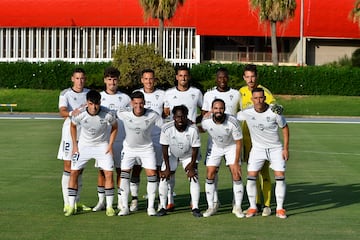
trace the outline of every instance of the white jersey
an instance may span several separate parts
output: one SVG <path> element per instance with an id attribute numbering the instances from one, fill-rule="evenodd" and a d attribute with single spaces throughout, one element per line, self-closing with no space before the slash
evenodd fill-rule
<path id="1" fill-rule="evenodd" d="M 197 126 L 193 124 L 189 124 L 185 131 L 181 132 L 176 129 L 174 121 L 165 124 L 162 128 L 160 139 L 160 144 L 169 146 L 170 152 L 172 155 L 178 158 L 191 158 L 192 152 L 192 148 L 201 146 L 199 133 Z"/>
<path id="2" fill-rule="evenodd" d="M 86 95 L 89 90 L 90 89 L 84 88 L 82 92 L 75 92 L 72 88 L 69 88 L 62 90 L 59 96 L 59 101 L 58 105 L 59 109 L 62 107 L 66 107 L 69 112 L 79 108 L 80 110 L 85 109 L 86 103 Z M 72 153 L 72 142 L 70 132 L 70 121 L 71 123 L 70 117 L 67 117 L 63 123 L 61 140 L 58 152 L 57 158 L 63 160 L 70 160 Z M 80 132 L 80 128 L 78 126 L 77 131 L 79 137 Z"/>
<path id="3" fill-rule="evenodd" d="M 180 105 L 185 105 L 188 109 L 189 110 L 188 117 L 191 121 L 195 123 L 196 122 L 197 112 L 197 107 L 201 108 L 203 103 L 203 96 L 200 90 L 194 87 L 190 87 L 187 91 L 180 91 L 175 87 L 168 89 L 165 93 L 165 98 L 164 107 L 166 108 L 170 108 L 170 119 L 174 118 L 173 117 L 171 112 L 174 107 Z"/>
<path id="4" fill-rule="evenodd" d="M 231 114 L 235 116 L 236 116 L 238 109 L 239 109 L 240 95 L 239 91 L 231 88 L 228 91 L 224 92 L 219 92 L 215 86 L 214 88 L 208 91 L 204 94 L 204 99 L 202 107 L 202 110 L 207 111 L 211 111 L 211 107 L 213 100 L 218 99 L 222 99 L 225 103 L 225 113 L 227 114 Z"/>
<path id="5" fill-rule="evenodd" d="M 235 141 L 238 140 L 242 139 L 242 133 L 240 125 L 235 116 L 234 116 L 227 114 L 224 122 L 220 124 L 216 124 L 213 120 L 212 118 L 212 114 L 206 118 L 203 119 L 201 124 L 203 129 L 207 131 L 210 136 L 211 136 L 213 144 L 217 146 L 222 148 L 235 144 Z"/>
<path id="6" fill-rule="evenodd" d="M 150 93 L 146 93 L 143 88 L 141 88 L 135 91 L 139 91 L 143 93 L 145 98 L 145 108 L 154 110 L 155 111 L 161 116 L 162 116 L 164 104 L 165 96 L 165 91 L 160 89 L 155 89 L 155 91 Z"/>
<path id="7" fill-rule="evenodd" d="M 59 103 L 58 105 L 59 109 L 62 107 L 66 107 L 68 111 L 72 111 L 78 108 L 84 107 L 86 104 L 86 95 L 89 90 L 90 89 L 84 88 L 82 92 L 76 92 L 71 88 L 67 88 L 60 93 L 59 99 Z"/>
<path id="8" fill-rule="evenodd" d="M 130 107 L 130 101 L 131 101 L 130 97 L 126 94 L 119 91 L 118 90 L 116 94 L 109 94 L 104 91 L 103 91 L 99 94 L 101 94 L 101 106 L 103 106 L 107 108 L 112 111 L 115 116 L 117 111 L 122 108 Z M 117 136 L 115 140 L 117 142 L 123 141 L 125 137 L 125 131 L 123 126 L 123 122 L 119 119 L 118 120 L 118 131 Z M 110 127 L 108 133 L 110 137 L 110 132 L 111 128 Z"/>
<path id="9" fill-rule="evenodd" d="M 111 111 L 101 106 L 97 115 L 91 115 L 86 111 L 83 112 L 76 116 L 72 117 L 72 122 L 76 125 L 81 125 L 81 132 L 79 138 L 79 144 L 86 146 L 92 146 L 101 144 L 108 143 L 109 139 L 108 137 L 107 130 L 108 125 L 112 125 L 116 122 L 116 118 Z"/>
<path id="10" fill-rule="evenodd" d="M 126 135 L 123 145 L 131 149 L 136 149 L 138 150 L 142 148 L 146 149 L 153 146 L 152 141 L 151 134 L 154 127 L 160 129 L 162 125 L 162 118 L 154 111 L 150 109 L 146 109 L 144 115 L 140 116 L 135 116 L 132 110 L 120 109 L 117 113 L 118 118 L 119 118 L 123 121 Z"/>
<path id="11" fill-rule="evenodd" d="M 253 147 L 262 148 L 271 148 L 282 147 L 282 143 L 281 143 L 279 134 L 278 133 L 278 128 L 284 128 L 287 124 L 285 118 L 281 115 L 276 114 L 269 108 L 264 112 L 260 113 L 255 111 L 256 110 L 252 107 L 239 112 L 237 118 L 242 121 L 245 120 L 248 126 L 250 133 L 252 145 Z"/>

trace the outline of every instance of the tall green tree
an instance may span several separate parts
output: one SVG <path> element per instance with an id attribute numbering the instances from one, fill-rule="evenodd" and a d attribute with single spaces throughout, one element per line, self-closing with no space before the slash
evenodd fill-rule
<path id="1" fill-rule="evenodd" d="M 354 23 L 358 23 L 360 28 L 360 0 L 356 0 L 354 3 L 354 6 L 350 13 L 350 17 L 353 21 Z"/>
<path id="2" fill-rule="evenodd" d="M 140 0 L 140 3 L 144 11 L 144 16 L 147 18 L 152 18 L 159 19 L 158 42 L 158 50 L 160 55 L 162 55 L 163 51 L 163 39 L 164 25 L 164 21 L 167 20 L 171 19 L 174 15 L 178 7 L 183 5 L 185 1 L 186 0 Z"/>
<path id="3" fill-rule="evenodd" d="M 253 11 L 258 11 L 259 17 L 260 22 L 270 23 L 271 33 L 272 60 L 273 63 L 276 67 L 279 63 L 277 45 L 276 26 L 278 22 L 282 23 L 292 18 L 293 18 L 295 12 L 296 6 L 296 0 L 249 0 L 250 6 Z"/>

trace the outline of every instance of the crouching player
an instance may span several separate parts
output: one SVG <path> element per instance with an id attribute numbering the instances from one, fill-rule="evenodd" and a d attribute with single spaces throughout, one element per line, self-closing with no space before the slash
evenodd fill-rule
<path id="1" fill-rule="evenodd" d="M 89 160 L 93 158 L 97 161 L 97 166 L 104 171 L 105 179 L 106 216 L 114 216 L 115 212 L 112 206 L 114 195 L 113 171 L 114 167 L 112 148 L 118 130 L 118 126 L 116 118 L 109 110 L 100 106 L 101 96 L 97 91 L 91 90 L 86 94 L 87 106 L 85 111 L 76 116 L 71 119 L 71 124 L 70 128 L 73 145 L 73 156 L 68 191 L 70 206 L 65 213 L 65 216 L 69 216 L 75 214 L 75 199 L 78 189 L 78 184 L 77 184 L 80 171 L 84 168 Z M 81 125 L 81 131 L 79 137 L 79 142 L 77 142 L 77 125 Z M 112 125 L 110 136 L 110 138 L 108 137 L 107 130 L 108 125 Z"/>
<path id="2" fill-rule="evenodd" d="M 262 88 L 256 88 L 252 90 L 252 95 L 253 107 L 248 108 L 238 113 L 237 118 L 240 120 L 245 120 L 249 128 L 252 145 L 249 157 L 248 165 L 247 184 L 246 188 L 250 206 L 246 213 L 246 217 L 252 217 L 257 215 L 256 197 L 257 193 L 256 182 L 258 175 L 266 160 L 270 161 L 270 166 L 274 171 L 276 184 L 275 189 L 275 196 L 277 205 L 276 210 L 276 216 L 280 218 L 287 218 L 286 213 L 283 207 L 286 192 L 285 177 L 285 170 L 286 162 L 289 158 L 289 128 L 285 119 L 282 115 L 277 114 L 273 112 L 267 103 L 265 103 L 266 97 Z M 282 129 L 283 141 L 283 145 L 282 145 L 278 131 L 279 127 Z"/>
<path id="3" fill-rule="evenodd" d="M 187 118 L 188 110 L 184 104 L 179 106 L 175 106 L 172 111 L 173 121 L 165 124 L 162 128 L 160 139 L 160 143 L 162 146 L 163 158 L 164 160 L 160 177 L 159 192 L 161 208 L 157 214 L 159 216 L 166 215 L 166 211 L 168 192 L 168 182 L 171 176 L 171 173 L 175 172 L 179 161 L 182 165 L 190 182 L 190 191 L 192 207 L 192 213 L 194 217 L 203 217 L 199 209 L 200 187 L 198 179 L 197 160 L 199 148 L 201 144 L 198 128 Z"/>

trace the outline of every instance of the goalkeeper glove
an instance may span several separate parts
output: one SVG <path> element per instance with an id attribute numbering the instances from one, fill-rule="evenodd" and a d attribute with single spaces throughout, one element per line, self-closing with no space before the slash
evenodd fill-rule
<path id="1" fill-rule="evenodd" d="M 276 104 L 271 104 L 270 106 L 272 111 L 277 114 L 280 115 L 282 114 L 284 109 L 283 106 L 275 103 Z"/>

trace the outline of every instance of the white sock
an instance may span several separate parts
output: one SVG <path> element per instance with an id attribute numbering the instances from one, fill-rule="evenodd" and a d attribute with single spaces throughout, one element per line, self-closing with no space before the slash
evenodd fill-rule
<path id="1" fill-rule="evenodd" d="M 125 209 L 128 209 L 128 200 L 130 189 L 130 173 L 124 172 L 122 172 L 121 175 L 120 189 L 121 193 L 122 204 Z"/>
<path id="2" fill-rule="evenodd" d="M 196 182 L 192 179 L 191 178 L 190 185 L 190 193 L 191 197 L 192 209 L 194 209 L 199 208 L 200 190 L 200 185 L 199 181 L 196 181 Z"/>
<path id="3" fill-rule="evenodd" d="M 234 195 L 235 205 L 237 208 L 242 209 L 241 206 L 243 198 L 244 187 L 241 180 L 237 181 L 233 181 L 233 191 Z"/>
<path id="4" fill-rule="evenodd" d="M 246 189 L 250 206 L 251 209 L 257 209 L 256 202 L 256 196 L 257 192 L 256 183 L 256 177 L 250 178 L 249 176 L 247 180 Z"/>
<path id="5" fill-rule="evenodd" d="M 105 189 L 106 203 L 106 208 L 112 208 L 113 201 L 114 197 L 114 188 L 110 188 L 112 189 Z"/>
<path id="6" fill-rule="evenodd" d="M 158 186 L 157 177 L 156 175 L 154 176 L 148 176 L 147 179 L 148 179 L 147 186 L 148 204 L 148 208 L 154 208 L 155 199 L 156 195 L 156 193 Z"/>
<path id="7" fill-rule="evenodd" d="M 159 194 L 160 204 L 161 208 L 167 209 L 166 208 L 167 204 L 168 192 L 168 181 L 166 180 L 160 180 L 159 187 Z"/>
<path id="8" fill-rule="evenodd" d="M 218 196 L 218 171 L 216 171 L 215 175 L 214 184 L 215 188 L 214 193 L 214 202 L 217 203 L 219 201 Z"/>
<path id="9" fill-rule="evenodd" d="M 71 208 L 75 208 L 75 203 L 77 192 L 77 190 L 76 189 L 68 188 L 68 193 L 69 205 Z"/>
<path id="10" fill-rule="evenodd" d="M 215 187 L 214 180 L 212 180 L 206 179 L 205 189 L 206 193 L 206 197 L 208 205 L 208 208 L 214 208 L 214 197 Z"/>
<path id="11" fill-rule="evenodd" d="M 105 197 L 105 190 L 103 186 L 98 186 L 97 188 L 98 196 L 98 200 L 100 203 L 104 203 Z"/>
<path id="12" fill-rule="evenodd" d="M 286 187 L 285 178 L 279 178 L 275 177 L 276 182 L 275 191 L 275 196 L 277 205 L 276 210 L 284 209 L 283 208 L 284 201 L 285 199 L 286 191 Z"/>
<path id="13" fill-rule="evenodd" d="M 175 174 L 171 174 L 170 178 L 168 182 L 168 194 L 167 196 L 168 204 L 174 204 L 174 196 L 173 196 L 175 184 Z"/>
<path id="14" fill-rule="evenodd" d="M 64 170 L 61 181 L 62 191 L 63 196 L 64 206 L 68 206 L 70 205 L 69 201 L 68 188 L 69 185 L 70 173 L 65 171 Z"/>
<path id="15" fill-rule="evenodd" d="M 130 188 L 131 196 L 134 197 L 138 197 L 139 187 L 139 182 L 130 182 Z"/>

